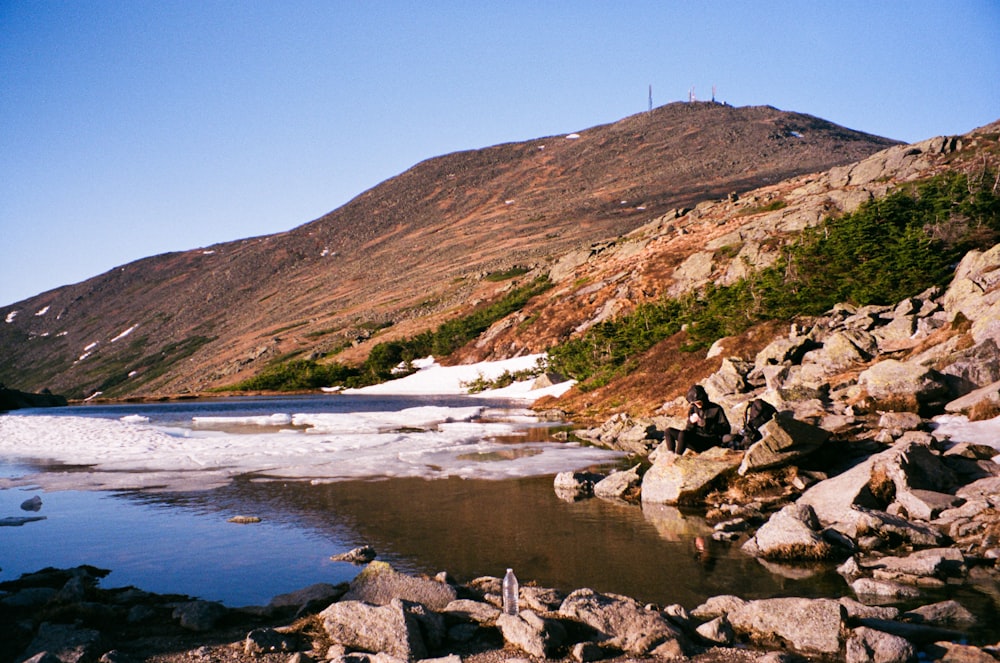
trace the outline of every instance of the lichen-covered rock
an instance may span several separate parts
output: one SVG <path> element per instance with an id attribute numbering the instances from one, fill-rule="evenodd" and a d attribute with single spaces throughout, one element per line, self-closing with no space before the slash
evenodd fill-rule
<path id="1" fill-rule="evenodd" d="M 846 611 L 840 603 L 831 599 L 776 598 L 750 601 L 728 613 L 728 619 L 737 633 L 761 642 L 785 642 L 798 652 L 831 655 L 840 652 L 843 642 L 842 636 L 846 628 Z"/>
<path id="2" fill-rule="evenodd" d="M 894 359 L 885 359 L 875 364 L 860 374 L 857 382 L 879 405 L 882 409 L 897 409 L 915 411 L 927 404 L 947 400 L 948 388 L 943 376 L 935 370 L 916 363 L 904 362 Z"/>
<path id="3" fill-rule="evenodd" d="M 319 614 L 325 632 L 332 642 L 354 649 L 374 653 L 384 653 L 405 660 L 425 659 L 429 650 L 423 638 L 420 622 L 414 612 L 415 604 L 394 598 L 388 605 L 374 605 L 360 601 L 348 600 L 332 604 Z"/>
<path id="4" fill-rule="evenodd" d="M 342 600 L 351 601 L 362 601 L 377 605 L 386 605 L 397 599 L 423 604 L 432 610 L 441 610 L 458 597 L 455 588 L 443 582 L 415 577 L 395 571 L 387 562 L 372 562 L 352 581 L 349 589 Z"/>
<path id="5" fill-rule="evenodd" d="M 589 589 L 580 589 L 571 593 L 558 610 L 561 616 L 577 620 L 594 629 L 602 640 L 608 640 L 628 654 L 642 656 L 670 641 L 683 649 L 685 639 L 681 631 L 671 623 L 659 612 L 645 609 L 642 605 L 632 598 L 611 594 L 601 594 Z"/>
<path id="6" fill-rule="evenodd" d="M 660 454 L 654 464 L 643 476 L 641 488 L 641 502 L 668 504 L 689 504 L 699 502 L 721 477 L 735 473 L 743 458 L 744 453 L 716 447 L 699 454 Z"/>
<path id="7" fill-rule="evenodd" d="M 830 433 L 822 428 L 784 416 L 776 416 L 762 426 L 760 430 L 762 438 L 750 446 L 747 450 L 738 469 L 739 475 L 744 475 L 748 472 L 782 466 L 813 453 L 822 447 L 830 437 Z"/>
<path id="8" fill-rule="evenodd" d="M 830 555 L 831 547 L 818 532 L 819 524 L 811 507 L 803 504 L 790 504 L 774 514 L 743 546 L 744 552 L 769 559 L 794 560 L 798 559 L 813 560 L 824 559 Z"/>

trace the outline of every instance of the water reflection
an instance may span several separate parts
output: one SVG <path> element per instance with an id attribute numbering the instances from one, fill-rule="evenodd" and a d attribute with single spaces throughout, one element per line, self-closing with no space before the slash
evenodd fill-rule
<path id="1" fill-rule="evenodd" d="M 710 564 L 692 548 L 695 537 L 709 538 L 711 530 L 699 515 L 663 505 L 639 506 L 594 499 L 568 503 L 555 497 L 551 477 L 501 481 L 398 479 L 368 482 L 341 482 L 323 485 L 245 479 L 208 493 L 136 495 L 138 499 L 170 502 L 192 508 L 258 516 L 313 531 L 332 543 L 325 556 L 343 551 L 332 546 L 373 545 L 382 559 L 405 571 L 424 573 L 447 571 L 462 582 L 481 575 L 501 575 L 504 569 L 512 566 L 522 578 L 567 591 L 582 587 L 628 595 L 644 601 L 693 607 L 712 594 L 733 593 L 749 598 L 795 593 L 807 596 L 840 594 L 844 583 L 835 573 L 809 577 L 805 583 L 773 575 L 750 557 L 727 545 L 712 542 Z"/>

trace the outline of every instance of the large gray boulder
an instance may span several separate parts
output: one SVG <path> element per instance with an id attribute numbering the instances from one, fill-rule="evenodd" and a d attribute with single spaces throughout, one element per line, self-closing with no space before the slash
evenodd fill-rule
<path id="1" fill-rule="evenodd" d="M 916 660 L 917 652 L 913 644 L 902 637 L 867 627 L 861 626 L 853 630 L 846 643 L 845 652 L 845 663 L 906 663 Z"/>
<path id="2" fill-rule="evenodd" d="M 877 402 L 880 409 L 917 411 L 924 405 L 946 400 L 948 395 L 948 388 L 943 376 L 935 370 L 914 362 L 904 362 L 893 359 L 886 359 L 875 364 L 858 376 L 858 385 L 862 388 Z"/>
<path id="3" fill-rule="evenodd" d="M 427 659 L 428 645 L 423 634 L 422 621 L 437 619 L 442 621 L 439 626 L 443 631 L 443 618 L 433 613 L 428 613 L 422 606 L 394 598 L 388 605 L 378 606 L 363 602 L 350 600 L 334 603 L 319 614 L 324 630 L 333 642 L 350 648 L 373 653 L 384 653 L 405 660 Z"/>
<path id="4" fill-rule="evenodd" d="M 868 360 L 873 357 L 877 350 L 875 339 L 871 334 L 864 330 L 858 329 L 844 329 L 833 333 L 824 340 L 822 347 L 808 352 L 803 358 L 802 363 L 819 365 L 825 374 L 831 375 L 844 370 L 854 365 Z"/>
<path id="5" fill-rule="evenodd" d="M 660 612 L 646 609 L 634 599 L 613 594 L 601 594 L 589 589 L 580 589 L 571 593 L 559 608 L 559 616 L 579 621 L 595 630 L 599 638 L 631 655 L 643 656 L 670 643 L 682 652 L 686 647 L 686 640 L 681 631 L 663 616 Z"/>
<path id="6" fill-rule="evenodd" d="M 830 433 L 822 428 L 784 416 L 776 416 L 761 427 L 760 431 L 763 437 L 752 445 L 747 450 L 738 469 L 739 475 L 744 475 L 748 472 L 782 466 L 817 451 L 830 438 Z"/>
<path id="7" fill-rule="evenodd" d="M 377 605 L 387 605 L 397 598 L 422 604 L 433 610 L 441 610 L 458 597 L 454 587 L 443 582 L 411 576 L 395 571 L 388 563 L 376 561 L 370 563 L 351 583 L 350 588 L 342 599 L 348 601 L 362 601 Z"/>
<path id="8" fill-rule="evenodd" d="M 818 532 L 819 524 L 811 507 L 800 504 L 791 504 L 778 511 L 747 540 L 742 549 L 749 554 L 769 559 L 794 560 L 811 560 L 824 559 L 830 555 L 831 547 Z"/>
<path id="9" fill-rule="evenodd" d="M 952 397 L 958 397 L 980 388 L 1000 381 L 1000 349 L 993 338 L 988 338 L 972 347 L 958 351 L 943 359 L 948 365 L 940 370 L 944 376 Z"/>
<path id="10" fill-rule="evenodd" d="M 946 404 L 945 409 L 947 412 L 959 414 L 968 414 L 974 410 L 980 408 L 989 409 L 1000 407 L 1000 381 L 998 381 L 970 392 Z"/>
<path id="11" fill-rule="evenodd" d="M 751 601 L 728 612 L 728 619 L 736 632 L 758 642 L 777 644 L 786 644 L 798 652 L 805 654 L 836 655 L 843 645 L 843 635 L 846 631 L 846 610 L 838 601 L 830 599 L 777 598 Z"/>
<path id="12" fill-rule="evenodd" d="M 975 340 L 980 342 L 989 338 L 1000 339 L 1000 243 L 985 252 L 971 251 L 962 259 L 948 288 L 943 297 L 943 304 L 947 312 L 953 317 L 959 313 L 967 319 L 973 322 L 971 331 Z"/>
<path id="13" fill-rule="evenodd" d="M 628 470 L 618 471 L 612 473 L 594 485 L 593 490 L 595 497 L 607 499 L 624 499 L 638 488 L 641 482 L 638 464 Z"/>
<path id="14" fill-rule="evenodd" d="M 806 490 L 796 502 L 812 507 L 821 524 L 827 525 L 837 522 L 846 514 L 850 513 L 856 505 L 876 506 L 877 502 L 869 489 L 872 467 L 877 456 L 867 459 L 840 474 L 815 484 Z"/>
<path id="15" fill-rule="evenodd" d="M 668 453 L 659 453 L 656 461 L 643 477 L 641 488 L 641 501 L 645 503 L 675 504 L 689 504 L 698 503 L 721 478 L 734 473 L 742 461 L 744 453 L 716 447 L 699 454 L 689 454 L 679 455 Z"/>

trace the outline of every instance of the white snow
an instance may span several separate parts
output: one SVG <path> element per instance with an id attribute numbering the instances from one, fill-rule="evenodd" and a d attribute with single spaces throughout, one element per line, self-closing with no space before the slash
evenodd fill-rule
<path id="1" fill-rule="evenodd" d="M 91 351 L 98 346 L 99 342 L 96 342 L 96 341 L 89 344 L 84 348 L 84 352 L 89 352 Z"/>
<path id="2" fill-rule="evenodd" d="M 47 305 L 42 308 L 35 313 L 36 318 L 37 317 L 43 316 L 49 311 L 50 307 L 50 306 Z"/>
<path id="3" fill-rule="evenodd" d="M 570 139 L 573 140 L 578 139 L 580 138 L 580 134 L 576 133 L 572 133 L 565 136 L 566 139 Z"/>
<path id="4" fill-rule="evenodd" d="M 113 338 L 112 338 L 110 342 L 113 343 L 121 339 L 126 337 L 134 331 L 138 325 L 133 325 L 122 332 Z"/>
<path id="5" fill-rule="evenodd" d="M 440 365 L 430 357 L 412 362 L 417 371 L 406 377 L 359 389 L 345 390 L 345 393 L 408 395 L 455 395 L 467 393 L 467 388 L 463 386 L 480 378 L 491 380 L 498 378 L 506 371 L 513 372 L 534 368 L 545 355 L 537 354 L 499 361 L 446 367 Z M 545 395 L 559 396 L 566 392 L 575 382 L 569 381 L 544 388 L 532 389 L 533 380 L 515 383 L 502 389 L 485 391 L 474 396 L 485 398 L 501 398 L 532 402 Z"/>
<path id="6" fill-rule="evenodd" d="M 569 443 L 510 441 L 538 421 L 528 409 L 495 408 L 485 404 L 458 406 L 427 405 L 391 411 L 308 413 L 278 412 L 262 416 L 203 416 L 193 418 L 189 425 L 158 426 L 143 415 L 133 414 L 111 419 L 84 416 L 14 413 L 0 417 L 0 463 L 39 460 L 88 467 L 71 473 L 50 470 L 15 478 L 0 478 L 0 488 L 28 485 L 54 490 L 157 488 L 172 490 L 205 489 L 227 483 L 236 475 L 255 472 L 276 479 L 302 479 L 325 482 L 356 478 L 416 477 L 428 478 L 449 477 L 496 479 L 551 474 L 615 461 L 621 453 Z M 537 365 L 538 355 L 504 361 L 443 368 L 430 357 L 413 363 L 420 369 L 413 375 L 381 385 L 353 391 L 362 394 L 455 395 L 466 393 L 461 383 L 483 375 L 490 378 Z M 522 402 L 567 389 L 572 383 L 531 391 L 529 382 L 482 394 L 488 397 Z"/>
<path id="7" fill-rule="evenodd" d="M 958 415 L 942 415 L 934 418 L 934 432 L 936 436 L 947 436 L 953 443 L 965 442 L 989 446 L 998 451 L 998 456 L 993 457 L 995 461 L 1000 462 L 1000 417 L 981 421 L 970 422 L 967 417 Z"/>
<path id="8" fill-rule="evenodd" d="M 18 310 L 13 310 L 8 313 L 4 321 L 9 324 L 13 322 L 19 312 Z"/>

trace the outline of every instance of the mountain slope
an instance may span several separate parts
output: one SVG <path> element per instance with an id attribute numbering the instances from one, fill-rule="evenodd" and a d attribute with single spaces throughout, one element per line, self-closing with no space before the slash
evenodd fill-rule
<path id="1" fill-rule="evenodd" d="M 389 325 L 379 339 L 423 330 L 508 286 L 483 277 L 516 266 L 544 269 L 565 253 L 626 234 L 671 210 L 780 182 L 790 177 L 852 163 L 890 146 L 895 142 L 853 131 L 813 117 L 765 107 L 736 108 L 716 103 L 679 103 L 573 134 L 450 154 L 428 160 L 362 194 L 332 213 L 288 232 L 139 260 L 76 285 L 61 287 L 0 310 L 0 382 L 28 391 L 46 388 L 78 398 L 100 391 L 109 396 L 174 394 L 201 390 L 247 377 L 276 358 L 293 354 L 321 356 Z M 364 344 L 339 356 L 357 361 L 368 349 Z"/>

